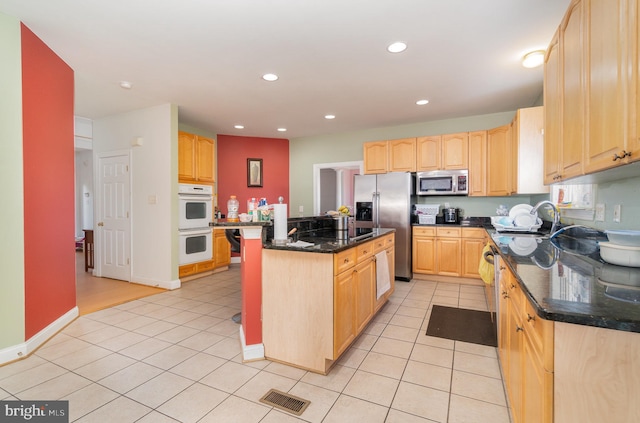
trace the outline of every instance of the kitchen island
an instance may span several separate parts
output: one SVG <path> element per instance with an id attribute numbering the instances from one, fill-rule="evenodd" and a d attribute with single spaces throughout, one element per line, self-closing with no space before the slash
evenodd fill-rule
<path id="1" fill-rule="evenodd" d="M 350 346 L 366 325 L 382 307 L 394 289 L 394 229 L 373 229 L 365 239 L 355 239 L 341 236 L 333 232 L 301 236 L 299 240 L 311 245 L 306 246 L 265 244 L 262 253 L 262 309 L 263 341 L 266 358 L 322 374 L 326 374 L 344 351 Z"/>

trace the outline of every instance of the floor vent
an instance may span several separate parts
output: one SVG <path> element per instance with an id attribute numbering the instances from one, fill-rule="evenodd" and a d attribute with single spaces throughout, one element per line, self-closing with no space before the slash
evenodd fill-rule
<path id="1" fill-rule="evenodd" d="M 260 400 L 260 402 L 273 406 L 284 411 L 286 411 L 299 416 L 303 413 L 310 403 L 310 401 L 273 389 L 272 389 L 264 395 Z"/>

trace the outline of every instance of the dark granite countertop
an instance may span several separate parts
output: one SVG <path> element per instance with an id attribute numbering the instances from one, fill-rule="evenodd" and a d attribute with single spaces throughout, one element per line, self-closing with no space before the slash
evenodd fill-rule
<path id="1" fill-rule="evenodd" d="M 552 240 L 545 237 L 499 233 L 489 226 L 488 231 L 501 256 L 517 278 L 521 285 L 526 296 L 540 317 L 549 320 L 634 332 L 640 332 L 640 268 L 617 266 L 603 262 L 600 258 L 597 240 L 590 240 L 561 235 Z"/>
<path id="2" fill-rule="evenodd" d="M 263 248 L 268 249 L 309 252 L 316 253 L 337 253 L 372 240 L 390 233 L 395 232 L 395 229 L 379 228 L 375 228 L 370 231 L 370 236 L 358 239 L 353 239 L 357 234 L 351 234 L 351 237 L 347 234 L 338 233 L 338 231 L 330 230 L 319 231 L 308 234 L 302 234 L 296 238 L 298 241 L 313 244 L 308 246 L 297 246 L 294 244 L 285 244 L 287 245 L 276 244 L 270 241 L 263 244 Z"/>

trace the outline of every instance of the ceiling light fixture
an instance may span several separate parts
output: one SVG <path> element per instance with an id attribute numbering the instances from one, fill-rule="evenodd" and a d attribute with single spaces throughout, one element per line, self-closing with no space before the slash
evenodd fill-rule
<path id="1" fill-rule="evenodd" d="M 131 82 L 127 81 L 121 81 L 119 85 L 120 85 L 120 87 L 127 90 L 132 88 L 132 86 Z"/>
<path id="2" fill-rule="evenodd" d="M 244 126 L 242 125 L 234 125 L 234 128 L 237 129 L 244 129 Z"/>
<path id="3" fill-rule="evenodd" d="M 335 115 L 330 114 L 323 116 L 326 118 L 324 119 L 332 120 L 330 119 L 335 119 Z"/>
<path id="4" fill-rule="evenodd" d="M 267 73 L 262 76 L 262 78 L 266 81 L 272 82 L 278 80 L 279 77 L 275 74 L 271 73 Z"/>
<path id="5" fill-rule="evenodd" d="M 416 101 L 416 104 L 419 105 L 425 105 L 429 103 L 429 100 L 423 99 Z"/>
<path id="6" fill-rule="evenodd" d="M 534 68 L 539 66 L 543 64 L 544 60 L 545 50 L 535 50 L 537 51 L 532 51 L 524 55 L 522 61 L 522 65 L 526 68 Z"/>
<path id="7" fill-rule="evenodd" d="M 387 50 L 391 53 L 399 53 L 405 50 L 406 50 L 407 46 L 406 43 L 402 42 L 394 42 L 387 47 Z"/>
<path id="8" fill-rule="evenodd" d="M 277 131 L 281 132 L 285 132 L 288 130 L 285 128 L 281 128 L 283 127 L 279 128 L 278 127 Z"/>

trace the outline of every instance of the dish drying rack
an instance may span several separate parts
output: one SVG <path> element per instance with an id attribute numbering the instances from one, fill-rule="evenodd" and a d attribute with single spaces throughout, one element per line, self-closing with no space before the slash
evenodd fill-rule
<path id="1" fill-rule="evenodd" d="M 415 204 L 415 213 L 418 219 L 418 224 L 436 224 L 436 216 L 439 212 L 440 204 Z"/>
<path id="2" fill-rule="evenodd" d="M 509 218 L 505 216 L 492 216 L 491 219 L 492 226 L 499 232 L 509 231 L 510 232 L 537 232 L 542 225 L 542 220 L 538 217 L 535 224 L 530 226 L 515 226 L 512 220 L 510 225 L 504 225 L 505 219 L 509 221 Z"/>

